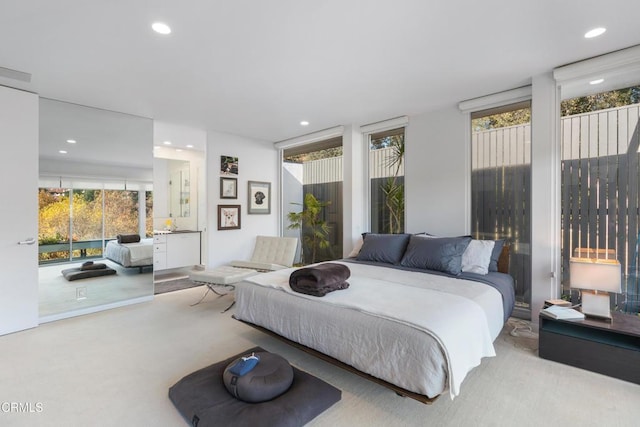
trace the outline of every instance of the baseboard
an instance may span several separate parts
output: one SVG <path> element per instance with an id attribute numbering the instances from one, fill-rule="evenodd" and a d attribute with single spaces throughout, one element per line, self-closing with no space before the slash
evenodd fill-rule
<path id="1" fill-rule="evenodd" d="M 116 308 L 145 302 L 153 301 L 153 294 L 148 296 L 140 297 L 118 302 L 80 309 L 57 314 L 50 315 L 39 318 L 39 324 L 46 323 L 78 316 L 89 314 Z"/>

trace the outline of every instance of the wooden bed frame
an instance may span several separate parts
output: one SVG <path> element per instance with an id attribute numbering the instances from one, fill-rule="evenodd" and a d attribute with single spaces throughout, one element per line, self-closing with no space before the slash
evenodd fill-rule
<path id="1" fill-rule="evenodd" d="M 237 319 L 234 315 L 232 318 L 241 322 L 262 332 L 316 357 L 342 369 L 360 376 L 368 380 L 383 386 L 393 391 L 399 396 L 411 398 L 425 404 L 432 404 L 439 396 L 432 398 L 413 392 L 407 390 L 398 386 L 360 371 L 353 367 L 332 357 L 306 346 L 286 338 L 272 331 L 265 328 L 243 320 Z"/>

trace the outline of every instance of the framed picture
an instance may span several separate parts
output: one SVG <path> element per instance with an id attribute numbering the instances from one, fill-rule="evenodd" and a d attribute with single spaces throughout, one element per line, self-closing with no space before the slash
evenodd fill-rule
<path id="1" fill-rule="evenodd" d="M 230 176 L 237 176 L 239 172 L 238 165 L 239 161 L 238 157 L 228 156 L 221 156 L 220 161 L 220 174 Z"/>
<path id="2" fill-rule="evenodd" d="M 237 199 L 237 178 L 220 177 L 220 198 L 225 199 Z"/>
<path id="3" fill-rule="evenodd" d="M 271 202 L 270 191 L 271 183 L 267 182 L 248 181 L 248 214 L 270 214 L 270 200 Z"/>
<path id="4" fill-rule="evenodd" d="M 241 229 L 241 205 L 218 205 L 218 230 L 222 230 Z"/>

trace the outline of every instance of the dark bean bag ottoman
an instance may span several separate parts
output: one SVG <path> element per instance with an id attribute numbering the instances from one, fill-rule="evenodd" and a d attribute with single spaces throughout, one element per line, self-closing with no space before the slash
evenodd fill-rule
<path id="1" fill-rule="evenodd" d="M 240 376 L 236 375 L 232 372 L 232 367 L 242 359 L 239 358 L 233 361 L 225 368 L 223 375 L 223 380 L 225 387 L 229 393 L 238 399 L 246 402 L 255 403 L 267 401 L 275 398 L 287 391 L 291 386 L 293 379 L 293 370 L 288 361 L 279 355 L 267 352 L 260 352 L 256 353 L 250 353 L 244 356 L 253 355 L 259 358 L 259 362 L 255 367 L 245 374 Z"/>
<path id="2" fill-rule="evenodd" d="M 266 351 L 259 347 L 256 347 L 187 375 L 169 389 L 169 397 L 189 425 L 201 427 L 213 426 L 290 427 L 303 426 L 341 399 L 341 391 L 325 382 L 292 366 L 293 380 L 290 387 L 287 391 L 271 400 L 258 403 L 248 403 L 237 399 L 228 392 L 223 382 L 223 374 L 228 365 L 240 357 L 253 353 L 260 353 Z"/>

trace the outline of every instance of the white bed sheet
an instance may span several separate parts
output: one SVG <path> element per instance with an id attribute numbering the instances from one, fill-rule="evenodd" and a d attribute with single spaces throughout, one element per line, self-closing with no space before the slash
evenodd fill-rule
<path id="1" fill-rule="evenodd" d="M 345 262 L 352 272 L 349 289 L 333 292 L 322 298 L 296 293 L 288 287 L 288 278 L 293 268 L 256 276 L 236 285 L 236 318 L 262 326 L 290 339 L 329 355 L 362 371 L 411 391 L 431 397 L 435 397 L 448 389 L 452 398 L 459 393 L 460 384 L 466 375 L 481 359 L 495 354 L 491 343 L 498 335 L 503 325 L 502 299 L 499 292 L 491 287 L 480 283 L 434 275 Z M 422 325 L 421 312 L 436 325 L 432 327 Z M 379 294 L 382 299 L 376 303 L 370 295 Z M 475 311 L 475 318 L 461 311 Z"/>

